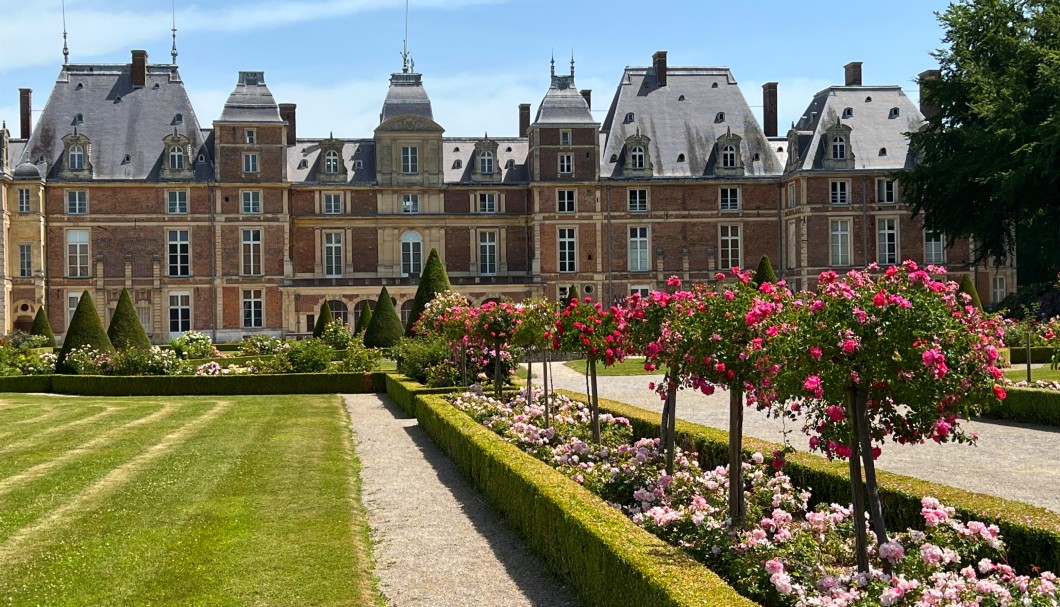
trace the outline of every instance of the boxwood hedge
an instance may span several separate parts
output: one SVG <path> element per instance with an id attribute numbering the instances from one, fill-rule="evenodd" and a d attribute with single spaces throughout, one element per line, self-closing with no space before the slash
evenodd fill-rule
<path id="1" fill-rule="evenodd" d="M 366 393 L 385 391 L 384 373 L 321 373 L 315 374 L 191 376 L 100 376 L 52 375 L 0 377 L 0 392 L 39 392 L 99 396 L 147 396 L 226 395 L 305 394 Z"/>
<path id="2" fill-rule="evenodd" d="M 1024 423 L 1041 425 L 1060 426 L 1060 391 L 1031 388 L 1009 388 L 1007 392 L 1007 397 L 1002 401 L 998 402 L 983 412 L 983 417 L 1013 421 Z"/>

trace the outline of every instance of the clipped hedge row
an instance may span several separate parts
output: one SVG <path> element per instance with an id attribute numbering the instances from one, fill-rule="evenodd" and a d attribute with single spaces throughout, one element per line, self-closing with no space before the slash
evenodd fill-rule
<path id="1" fill-rule="evenodd" d="M 983 417 L 1014 421 L 1023 423 L 1043 425 L 1060 426 L 1060 391 L 1032 388 L 1008 388 L 1006 399 L 997 403 L 983 412 Z"/>
<path id="2" fill-rule="evenodd" d="M 923 528 L 920 500 L 925 496 L 932 496 L 955 508 L 959 516 L 998 525 L 1008 548 L 1009 564 L 1023 572 L 1030 572 L 1034 565 L 1045 570 L 1060 571 L 1060 515 L 1042 508 L 877 470 L 881 499 L 890 529 Z M 846 462 L 831 462 L 822 457 L 797 451 L 786 458 L 785 470 L 796 484 L 811 489 L 815 503 L 850 503 L 849 473 Z M 698 452 L 701 465 L 709 469 L 728 464 L 728 432 L 679 420 L 676 424 L 676 440 L 683 448 Z M 659 433 L 659 415 L 654 412 L 611 400 L 600 399 L 601 411 L 629 418 L 636 438 L 657 437 Z M 758 451 L 768 454 L 782 446 L 745 435 L 743 442 L 748 453 Z M 585 398 L 582 394 L 560 390 L 573 398 Z"/>
<path id="3" fill-rule="evenodd" d="M 44 393 L 51 392 L 51 383 L 52 375 L 18 375 L 14 376 L 0 376 L 0 392 L 35 393 Z"/>
<path id="4" fill-rule="evenodd" d="M 568 581 L 588 606 L 609 607 L 616 605 L 648 605 L 664 607 L 753 607 L 758 604 L 739 595 L 716 574 L 681 551 L 640 528 L 619 511 L 546 464 L 525 453 L 434 394 L 424 394 L 420 384 L 387 375 L 387 391 L 393 401 L 420 421 L 420 425 L 453 461 L 460 470 L 560 577 Z"/>
<path id="5" fill-rule="evenodd" d="M 54 375 L 0 377 L 0 392 L 44 392 L 92 396 L 161 396 L 301 394 L 368 393 L 384 392 L 386 388 L 385 377 L 383 373 L 322 373 L 318 374 L 183 376 L 106 376 Z"/>
<path id="6" fill-rule="evenodd" d="M 1031 347 L 1031 363 L 1035 363 L 1046 364 L 1051 362 L 1053 351 L 1052 347 Z M 1008 352 L 1008 356 L 1007 360 L 1013 365 L 1020 364 L 1026 364 L 1027 360 L 1027 351 L 1026 347 L 1015 347 L 1013 348 L 1005 348 Z"/>

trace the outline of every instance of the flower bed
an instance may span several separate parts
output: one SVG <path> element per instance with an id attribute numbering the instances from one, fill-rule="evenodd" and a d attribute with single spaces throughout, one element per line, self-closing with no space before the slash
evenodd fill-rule
<path id="1" fill-rule="evenodd" d="M 778 451 L 770 459 L 758 454 L 744 468 L 749 525 L 733 529 L 727 520 L 728 473 L 725 467 L 702 471 L 694 454 L 678 450 L 673 475 L 664 474 L 664 456 L 656 439 L 642 438 L 634 442 L 630 420 L 605 414 L 600 416 L 601 442 L 589 444 L 589 407 L 559 395 L 551 405 L 554 424 L 544 428 L 544 405 L 540 402 L 526 403 L 521 396 L 506 402 L 470 392 L 452 396 L 452 403 L 517 446 L 543 460 L 619 508 L 637 524 L 687 551 L 723 575 L 745 595 L 772 605 L 908 605 L 977 604 L 1056 605 L 1055 576 L 1047 571 L 1038 576 L 1021 575 L 1003 562 L 1005 554 L 998 527 L 975 521 L 961 522 L 952 509 L 927 496 L 919 503 L 926 530 L 908 529 L 872 551 L 873 566 L 868 573 L 857 573 L 853 546 L 854 524 L 848 508 L 833 504 L 810 509 L 810 493 L 799 490 L 781 470 L 783 462 Z"/>

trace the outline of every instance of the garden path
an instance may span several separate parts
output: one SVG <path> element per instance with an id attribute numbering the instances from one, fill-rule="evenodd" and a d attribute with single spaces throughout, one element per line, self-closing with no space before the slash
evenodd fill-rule
<path id="1" fill-rule="evenodd" d="M 504 521 L 464 479 L 458 470 L 418 425 L 417 420 L 406 415 L 383 394 L 345 395 L 355 437 L 356 453 L 361 463 L 362 492 L 375 547 L 376 571 L 381 590 L 394 607 L 456 605 L 475 607 L 573 607 L 581 604 L 569 589 L 555 579 Z"/>
<path id="2" fill-rule="evenodd" d="M 920 445 L 885 445 L 877 466 L 884 470 L 967 490 L 1001 497 L 1039 506 L 1060 513 L 1060 429 L 1005 422 L 975 420 L 961 423 L 968 432 L 979 433 L 977 446 L 928 443 Z M 716 428 L 728 430 L 728 393 L 720 390 L 710 396 L 683 389 L 678 396 L 677 414 L 680 419 Z M 601 377 L 598 383 L 601 397 L 661 412 L 662 401 L 647 387 L 648 383 L 662 381 L 663 375 Z M 783 441 L 785 426 L 781 421 L 769 418 L 750 408 L 745 414 L 744 425 L 746 435 L 775 442 Z M 586 393 L 585 376 L 558 362 L 552 365 L 554 388 Z M 797 423 L 787 422 L 790 444 L 802 451 L 808 450 L 807 440 Z M 540 366 L 535 365 L 535 380 L 540 381 Z"/>

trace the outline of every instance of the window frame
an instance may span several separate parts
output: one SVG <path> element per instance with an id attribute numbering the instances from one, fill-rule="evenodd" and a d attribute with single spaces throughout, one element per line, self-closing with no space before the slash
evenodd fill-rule
<path id="1" fill-rule="evenodd" d="M 943 231 L 923 229 L 924 239 L 924 263 L 927 265 L 944 265 L 946 262 L 946 255 L 945 236 Z M 937 242 L 937 255 L 933 254 L 932 249 L 932 244 Z M 937 235 L 937 240 L 928 238 L 932 234 Z"/>
<path id="2" fill-rule="evenodd" d="M 188 190 L 166 190 L 166 215 L 185 215 L 189 214 Z M 182 202 L 179 198 L 183 198 Z"/>
<path id="3" fill-rule="evenodd" d="M 742 267 L 742 256 L 743 252 L 742 241 L 742 224 L 719 224 L 718 229 L 718 269 L 723 271 L 728 270 L 734 267 Z M 727 261 L 729 265 L 725 265 Z"/>
<path id="4" fill-rule="evenodd" d="M 419 199 L 419 193 L 403 193 L 401 201 L 402 205 L 401 210 L 402 214 L 417 214 L 420 212 Z"/>
<path id="5" fill-rule="evenodd" d="M 577 199 L 576 190 L 572 189 L 556 189 L 557 213 L 569 214 L 577 212 Z M 569 200 L 564 200 L 567 196 L 569 193 Z M 569 208 L 565 208 L 564 205 L 569 205 Z"/>
<path id="6" fill-rule="evenodd" d="M 65 278 L 87 278 L 91 277 L 90 252 L 91 254 L 90 239 L 90 230 L 86 229 L 66 229 L 64 236 L 64 242 L 66 250 Z M 72 241 L 71 236 L 75 234 L 84 234 L 84 241 Z M 76 252 L 71 248 L 75 246 L 77 247 Z M 72 263 L 76 257 L 76 264 Z M 71 271 L 75 269 L 76 267 L 77 271 Z"/>
<path id="7" fill-rule="evenodd" d="M 322 235 L 322 269 L 324 277 L 329 278 L 339 278 L 343 276 L 344 254 L 343 231 L 324 231 Z"/>
<path id="8" fill-rule="evenodd" d="M 499 211 L 497 201 L 498 203 L 498 197 L 496 192 L 479 192 L 476 197 L 477 201 L 477 212 L 481 214 L 495 214 Z"/>
<path id="9" fill-rule="evenodd" d="M 577 227 L 557 227 L 557 270 L 559 273 L 570 274 L 577 272 Z"/>
<path id="10" fill-rule="evenodd" d="M 479 173 L 483 175 L 492 175 L 494 172 L 495 163 L 493 153 L 487 150 L 479 152 L 478 156 L 479 168 Z"/>
<path id="11" fill-rule="evenodd" d="M 897 203 L 897 193 L 895 180 L 884 178 L 877 178 L 876 183 L 876 198 L 877 204 L 893 204 Z"/>
<path id="12" fill-rule="evenodd" d="M 423 238 L 418 232 L 410 230 L 402 234 L 400 239 L 399 256 L 400 269 L 402 277 L 417 277 L 421 276 L 423 269 Z M 408 245 L 408 251 L 406 251 L 406 245 Z"/>
<path id="13" fill-rule="evenodd" d="M 170 147 L 169 154 L 169 168 L 172 170 L 185 170 L 186 167 L 184 150 L 179 146 L 174 145 Z"/>
<path id="14" fill-rule="evenodd" d="M 19 277 L 32 277 L 32 244 L 21 243 L 18 245 L 19 261 Z"/>
<path id="15" fill-rule="evenodd" d="M 830 187 L 830 204 L 835 205 L 850 205 L 850 184 L 849 180 L 843 179 L 834 179 L 829 181 Z"/>
<path id="16" fill-rule="evenodd" d="M 244 131 L 244 145 L 257 145 L 256 129 L 252 128 L 245 128 Z"/>
<path id="17" fill-rule="evenodd" d="M 639 145 L 631 147 L 630 156 L 630 160 L 631 168 L 635 170 L 641 170 L 646 168 L 646 153 L 644 147 Z"/>
<path id="18" fill-rule="evenodd" d="M 572 129 L 560 129 L 560 146 L 571 146 L 573 140 L 572 133 Z"/>
<path id="19" fill-rule="evenodd" d="M 339 162 L 340 160 L 338 152 L 331 150 L 327 150 L 324 154 L 324 174 L 334 175 L 339 173 Z"/>
<path id="20" fill-rule="evenodd" d="M 168 332 L 171 338 L 178 336 L 192 329 L 193 325 L 192 320 L 192 300 L 190 291 L 169 291 L 167 294 L 167 320 Z M 174 311 L 178 312 L 176 318 L 174 318 Z M 174 330 L 174 322 L 178 324 Z M 185 314 L 181 314 L 182 310 Z"/>
<path id="21" fill-rule="evenodd" d="M 245 215 L 262 215 L 262 190 L 241 190 L 241 197 L 240 214 Z"/>
<path id="22" fill-rule="evenodd" d="M 340 215 L 343 211 L 343 202 L 341 193 L 329 192 L 322 193 L 322 213 L 326 215 Z"/>
<path id="23" fill-rule="evenodd" d="M 66 190 L 66 215 L 87 215 L 89 202 L 88 197 L 88 190 Z"/>
<path id="24" fill-rule="evenodd" d="M 18 213 L 29 213 L 31 210 L 31 197 L 29 188 L 18 188 Z"/>
<path id="25" fill-rule="evenodd" d="M 260 228 L 241 228 L 240 233 L 240 241 L 241 245 L 240 254 L 240 273 L 244 276 L 261 276 L 264 274 L 263 267 L 262 246 L 263 240 L 263 230 Z M 256 239 L 252 237 L 256 234 Z"/>
<path id="26" fill-rule="evenodd" d="M 723 186 L 719 188 L 719 210 L 725 212 L 733 212 L 740 211 L 742 207 L 741 203 L 742 194 L 740 186 Z M 732 193 L 735 193 L 735 201 L 731 197 Z"/>
<path id="27" fill-rule="evenodd" d="M 557 170 L 558 174 L 563 175 L 573 176 L 574 172 L 573 159 L 573 154 L 567 153 L 562 153 L 557 155 Z"/>
<path id="28" fill-rule="evenodd" d="M 852 231 L 852 221 L 848 218 L 829 218 L 829 265 L 833 267 L 850 267 L 852 263 L 852 243 L 851 239 Z M 845 231 L 836 229 L 841 227 L 845 227 Z"/>
<path id="29" fill-rule="evenodd" d="M 76 312 L 76 310 L 80 302 L 81 294 L 75 294 L 70 292 L 66 292 L 66 299 L 67 303 L 66 312 L 66 331 L 68 332 L 73 318 Z"/>
<path id="30" fill-rule="evenodd" d="M 647 226 L 629 226 L 627 234 L 627 267 L 629 272 L 646 272 L 650 271 L 650 259 L 649 255 L 650 247 L 650 228 Z"/>
<path id="31" fill-rule="evenodd" d="M 835 160 L 846 160 L 847 156 L 846 150 L 847 146 L 846 139 L 841 135 L 834 135 L 831 140 L 831 157 Z"/>
<path id="32" fill-rule="evenodd" d="M 648 191 L 646 188 L 629 188 L 627 191 L 627 211 L 631 213 L 642 213 L 649 211 Z"/>
<path id="33" fill-rule="evenodd" d="M 167 229 L 166 234 L 166 253 L 167 277 L 185 278 L 191 276 L 191 258 L 190 237 L 191 231 L 187 229 Z"/>
<path id="34" fill-rule="evenodd" d="M 264 289 L 260 288 L 253 288 L 241 290 L 242 328 L 247 329 L 259 329 L 264 328 Z"/>
<path id="35" fill-rule="evenodd" d="M 85 150 L 83 146 L 79 144 L 74 144 L 69 148 L 68 161 L 68 170 L 84 170 L 85 166 Z"/>
<path id="36" fill-rule="evenodd" d="M 257 174 L 260 172 L 259 157 L 258 153 L 254 152 L 245 152 L 243 155 L 243 174 Z"/>
<path id="37" fill-rule="evenodd" d="M 403 145 L 401 148 L 401 173 L 409 175 L 419 174 L 418 150 L 418 146 L 412 145 Z"/>
<path id="38" fill-rule="evenodd" d="M 478 258 L 479 274 L 482 276 L 496 276 L 499 263 L 499 230 L 480 230 L 478 233 Z"/>
<path id="39" fill-rule="evenodd" d="M 883 265 L 897 265 L 900 257 L 899 226 L 899 219 L 896 217 L 876 217 L 876 259 L 878 264 Z"/>
<path id="40" fill-rule="evenodd" d="M 787 208 L 796 208 L 798 205 L 798 192 L 797 183 L 793 182 L 788 184 L 788 193 Z"/>
<path id="41" fill-rule="evenodd" d="M 722 168 L 731 169 L 737 168 L 736 153 L 736 147 L 730 143 L 723 146 L 720 154 L 721 158 L 721 164 Z"/>
<path id="42" fill-rule="evenodd" d="M 998 304 L 1006 298 L 1008 294 L 1007 281 L 1007 276 L 999 274 L 995 274 L 991 279 L 991 304 Z"/>

